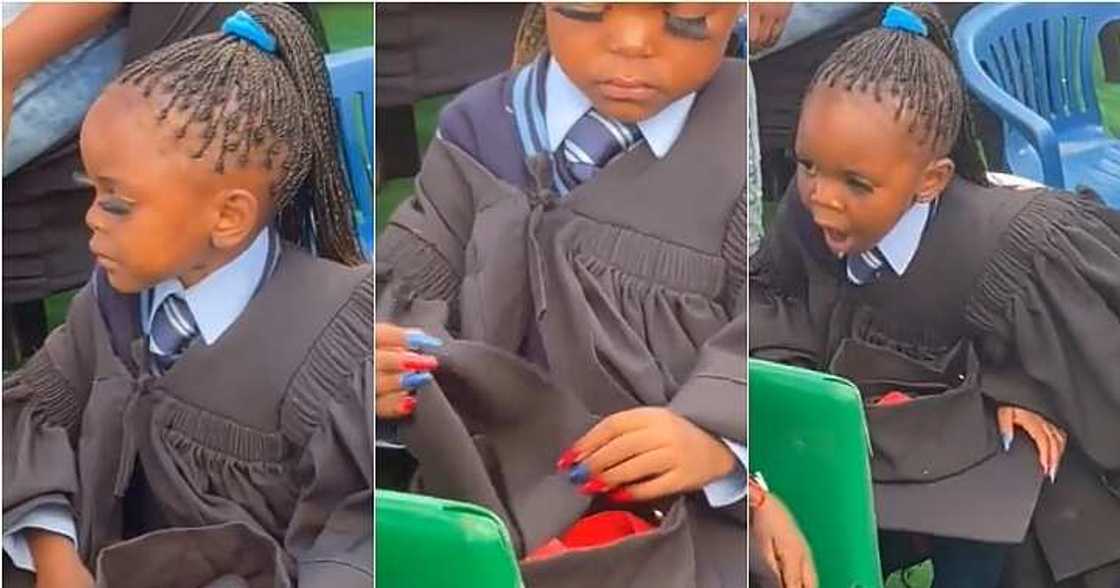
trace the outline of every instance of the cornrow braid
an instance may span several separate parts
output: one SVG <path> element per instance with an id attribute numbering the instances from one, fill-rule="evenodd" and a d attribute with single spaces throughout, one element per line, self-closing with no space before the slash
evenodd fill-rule
<path id="1" fill-rule="evenodd" d="M 545 6 L 540 3 L 531 3 L 526 5 L 516 34 L 512 67 L 516 69 L 532 61 L 546 47 L 547 43 L 545 20 Z"/>
<path id="2" fill-rule="evenodd" d="M 955 165 L 957 174 L 979 185 L 987 186 L 986 166 L 982 157 L 968 96 L 963 90 L 955 49 L 948 27 L 935 7 L 925 4 L 899 4 L 919 16 L 928 29 L 928 38 L 909 32 L 880 27 L 870 29 L 844 43 L 821 64 L 809 86 L 810 91 L 820 84 L 870 94 L 878 101 L 892 100 L 897 102 L 895 119 L 909 121 L 908 131 L 918 135 L 920 142 L 929 142 L 935 152 L 948 153 Z"/>
<path id="3" fill-rule="evenodd" d="M 306 246 L 313 243 L 321 256 L 353 266 L 364 260 L 353 231 L 352 198 L 337 151 L 338 132 L 324 57 L 309 25 L 297 11 L 281 3 L 249 5 L 245 10 L 276 39 L 276 54 L 269 53 L 242 39 L 218 32 L 182 40 L 131 63 L 118 78 L 119 83 L 138 87 L 146 98 L 157 98 L 157 119 L 161 121 L 176 120 L 175 137 L 182 138 L 192 126 L 200 127 L 201 145 L 189 153 L 195 159 L 213 155 L 215 172 L 221 174 L 230 164 L 243 167 L 257 160 L 274 175 L 270 193 L 279 215 L 278 224 L 283 237 Z"/>

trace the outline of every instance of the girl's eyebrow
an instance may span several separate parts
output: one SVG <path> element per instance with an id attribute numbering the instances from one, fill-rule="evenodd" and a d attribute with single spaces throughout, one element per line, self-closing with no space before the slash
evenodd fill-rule
<path id="1" fill-rule="evenodd" d="M 877 187 L 879 184 L 863 174 L 857 171 L 849 169 L 843 171 L 848 178 L 866 183 L 871 186 Z"/>
<path id="2" fill-rule="evenodd" d="M 83 171 L 73 171 L 72 177 L 75 182 L 83 186 L 94 187 L 99 183 L 111 191 L 115 191 L 120 187 L 120 183 L 115 179 L 103 176 L 97 176 L 96 179 L 92 178 Z M 134 202 L 134 200 L 117 194 L 117 197 L 122 200 L 130 202 Z"/>

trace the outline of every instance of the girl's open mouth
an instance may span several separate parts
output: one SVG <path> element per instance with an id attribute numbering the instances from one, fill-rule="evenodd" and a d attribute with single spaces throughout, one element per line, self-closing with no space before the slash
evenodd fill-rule
<path id="1" fill-rule="evenodd" d="M 845 255 L 849 252 L 851 245 L 851 239 L 848 233 L 836 229 L 825 227 L 821 227 L 822 233 L 825 241 L 830 250 L 839 257 Z"/>

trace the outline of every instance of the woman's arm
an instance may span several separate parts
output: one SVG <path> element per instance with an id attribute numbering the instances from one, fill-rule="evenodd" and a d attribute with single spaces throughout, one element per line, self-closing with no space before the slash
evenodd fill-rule
<path id="1" fill-rule="evenodd" d="M 122 9 L 124 3 L 36 3 L 27 7 L 9 24 L 3 28 L 3 127 L 6 135 L 12 107 L 12 97 L 15 89 L 23 79 L 53 59 L 104 28 Z"/>

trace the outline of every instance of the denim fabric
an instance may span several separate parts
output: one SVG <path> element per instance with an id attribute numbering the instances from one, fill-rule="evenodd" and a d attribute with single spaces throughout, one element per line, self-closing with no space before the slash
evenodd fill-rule
<path id="1" fill-rule="evenodd" d="M 81 43 L 30 75 L 16 88 L 13 97 L 13 108 L 3 152 L 3 176 L 7 176 L 72 132 L 80 123 L 90 105 L 121 68 L 125 44 L 124 26 L 116 24 L 97 36 Z M 2 8 L 4 25 L 8 25 L 27 4 L 4 3 Z"/>

